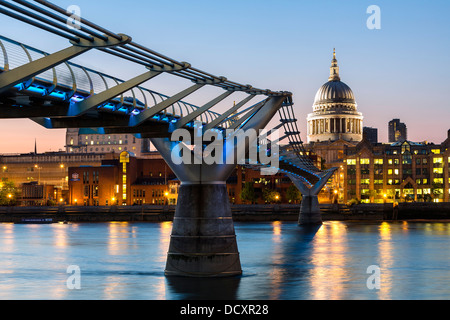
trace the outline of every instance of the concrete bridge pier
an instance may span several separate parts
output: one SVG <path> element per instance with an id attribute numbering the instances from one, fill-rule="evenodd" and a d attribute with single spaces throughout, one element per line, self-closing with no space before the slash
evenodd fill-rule
<path id="1" fill-rule="evenodd" d="M 166 276 L 205 277 L 219 277 L 234 276 L 242 274 L 239 255 L 231 209 L 226 186 L 226 180 L 234 169 L 234 165 L 215 165 L 192 164 L 175 165 L 172 156 L 172 151 L 177 143 L 165 138 L 151 139 L 153 144 L 159 151 L 181 182 L 175 214 L 167 259 L 165 272 Z"/>
<path id="2" fill-rule="evenodd" d="M 225 277 L 241 275 L 242 270 L 230 204 L 226 185 L 226 181 L 236 167 L 238 155 L 244 154 L 252 141 L 248 139 L 243 143 L 235 143 L 234 152 L 226 152 L 226 145 L 223 153 L 224 159 L 223 163 L 217 163 L 207 164 L 199 153 L 184 150 L 191 160 L 176 165 L 172 152 L 181 146 L 180 141 L 172 141 L 168 138 L 152 138 L 152 143 L 158 150 L 181 182 L 170 242 L 165 272 L 166 276 L 205 277 Z M 263 129 L 269 122 L 281 106 L 286 97 L 270 97 L 253 110 L 251 116 L 239 130 L 252 129 L 256 130 Z M 205 134 L 199 125 L 194 132 L 190 143 Z M 238 133 L 226 137 L 226 141 L 233 141 Z"/>
<path id="3" fill-rule="evenodd" d="M 221 277 L 238 275 L 242 274 L 240 259 L 226 184 L 222 183 L 214 184 L 182 184 L 180 188 L 177 206 L 170 243 L 165 272 L 166 276 L 178 275 L 194 277 Z"/>
<path id="4" fill-rule="evenodd" d="M 328 181 L 333 175 L 338 168 L 327 171 L 325 175 L 321 177 L 319 181 L 313 186 L 310 188 L 300 179 L 290 174 L 287 174 L 297 188 L 299 189 L 303 197 L 298 221 L 299 225 L 321 225 L 323 222 L 319 204 L 318 195 Z"/>

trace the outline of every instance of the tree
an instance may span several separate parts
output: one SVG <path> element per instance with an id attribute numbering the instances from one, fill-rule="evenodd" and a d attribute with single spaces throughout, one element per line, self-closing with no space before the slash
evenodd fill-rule
<path id="1" fill-rule="evenodd" d="M 301 200 L 302 196 L 300 192 L 295 185 L 290 185 L 286 192 L 286 197 L 289 202 L 294 203 Z"/>
<path id="2" fill-rule="evenodd" d="M 280 195 L 277 191 L 269 189 L 264 189 L 263 194 L 263 198 L 265 202 L 269 203 L 273 203 L 278 202 L 281 200 L 281 196 Z"/>
<path id="3" fill-rule="evenodd" d="M 15 205 L 16 205 L 17 200 L 18 196 L 18 191 L 13 182 L 8 181 L 3 183 L 2 187 L 0 189 L 0 206 Z"/>
<path id="4" fill-rule="evenodd" d="M 240 197 L 242 201 L 247 202 L 247 201 L 253 203 L 257 200 L 257 196 L 255 192 L 254 186 L 252 182 L 246 182 L 241 192 Z"/>

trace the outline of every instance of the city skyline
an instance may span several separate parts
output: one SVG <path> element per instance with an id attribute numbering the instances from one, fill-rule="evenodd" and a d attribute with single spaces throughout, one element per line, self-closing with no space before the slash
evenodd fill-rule
<path id="1" fill-rule="evenodd" d="M 81 8 L 83 17 L 118 32 L 129 34 L 137 41 L 157 51 L 189 62 L 195 67 L 225 76 L 232 80 L 274 90 L 288 90 L 294 93 L 295 111 L 302 137 L 306 143 L 306 116 L 311 112 L 315 93 L 327 81 L 333 48 L 336 48 L 342 80 L 354 90 L 359 111 L 364 114 L 364 126 L 378 128 L 380 142 L 388 142 L 388 122 L 399 117 L 408 127 L 408 140 L 441 143 L 447 137 L 449 110 L 445 97 L 445 81 L 448 71 L 447 54 L 450 50 L 449 37 L 450 29 L 446 14 L 450 4 L 444 1 L 436 1 L 430 4 L 414 1 L 391 4 L 387 1 L 353 3 L 322 1 L 314 3 L 255 1 L 223 3 L 196 1 L 188 4 L 180 1 L 157 2 L 161 12 L 171 12 L 171 21 L 167 23 L 165 15 L 151 14 L 153 5 L 132 1 L 118 12 L 119 2 L 114 0 L 107 9 L 101 1 L 91 2 L 82 0 L 75 3 Z M 0 128 L 0 153 L 25 153 L 34 151 L 36 138 L 39 152 L 56 151 L 65 147 L 65 130 L 46 130 L 30 120 L 2 120 Z M 3 35 L 52 53 L 68 46 L 67 42 L 45 32 L 3 16 L 0 22 Z M 92 52 L 74 61 L 126 80 L 143 70 L 139 66 L 127 65 L 110 69 L 107 64 L 116 61 L 100 52 Z M 185 84 L 170 82 L 164 78 L 158 78 L 143 85 L 148 88 L 170 95 Z M 377 4 L 381 10 L 381 30 L 369 30 L 365 23 L 370 15 L 366 11 L 370 4 Z M 200 105 L 204 99 L 200 91 L 185 101 Z M 276 7 L 288 8 L 278 20 L 272 17 Z M 54 1 L 64 8 L 72 5 L 71 1 Z M 125 19 L 133 14 L 133 20 Z"/>

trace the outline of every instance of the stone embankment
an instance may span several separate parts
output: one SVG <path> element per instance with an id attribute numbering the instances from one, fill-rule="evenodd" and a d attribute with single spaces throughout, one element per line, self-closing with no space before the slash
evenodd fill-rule
<path id="1" fill-rule="evenodd" d="M 51 219 L 55 222 L 84 222 L 135 221 L 153 222 L 172 221 L 176 206 L 152 206 L 134 206 L 122 207 L 118 206 L 100 207 L 67 206 L 55 207 L 0 207 L 0 223 L 17 223 L 25 219 Z M 365 221 L 402 220 L 425 220 L 450 219 L 450 203 L 400 203 L 396 209 L 392 204 L 362 204 L 349 207 L 344 205 L 320 205 L 324 221 Z M 300 205 L 231 205 L 234 221 L 244 222 L 285 221 L 297 221 L 299 217 Z"/>

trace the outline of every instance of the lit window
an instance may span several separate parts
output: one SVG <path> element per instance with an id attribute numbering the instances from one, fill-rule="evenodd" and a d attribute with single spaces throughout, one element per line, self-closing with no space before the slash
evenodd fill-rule
<path id="1" fill-rule="evenodd" d="M 384 159 L 377 159 L 373 160 L 376 161 L 373 163 L 381 165 L 384 163 L 383 160 Z"/>
<path id="2" fill-rule="evenodd" d="M 360 159 L 360 164 L 370 164 L 370 159 Z"/>

